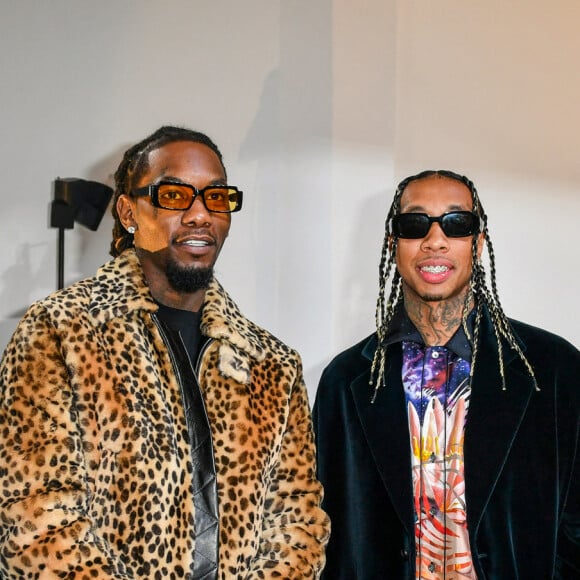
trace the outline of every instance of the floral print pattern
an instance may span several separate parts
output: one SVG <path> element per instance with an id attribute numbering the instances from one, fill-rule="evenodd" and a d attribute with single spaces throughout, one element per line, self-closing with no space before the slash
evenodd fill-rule
<path id="1" fill-rule="evenodd" d="M 440 346 L 430 347 L 404 340 L 402 377 L 407 402 L 411 447 L 415 522 L 416 556 L 416 578 L 431 580 L 475 579 L 469 543 L 466 516 L 463 443 L 469 402 L 470 390 L 469 381 L 470 363 L 446 348 Z"/>

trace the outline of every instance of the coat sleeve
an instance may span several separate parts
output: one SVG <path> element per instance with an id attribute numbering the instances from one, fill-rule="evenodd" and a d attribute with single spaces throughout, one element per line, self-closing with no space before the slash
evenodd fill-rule
<path id="1" fill-rule="evenodd" d="M 83 451 L 83 439 L 76 408 L 78 404 L 71 380 L 74 370 L 65 366 L 63 349 L 57 332 L 43 306 L 36 304 L 31 307 L 18 326 L 5 351 L 0 368 L 0 513 L 0 577 L 7 579 L 38 578 L 48 579 L 70 577 L 80 580 L 85 578 L 114 579 L 128 578 L 121 563 L 116 562 L 104 542 L 94 534 L 88 512 L 90 482 Z"/>
<path id="2" fill-rule="evenodd" d="M 325 512 L 321 509 L 322 487 L 317 479 L 314 441 L 308 396 L 302 376 L 301 364 L 299 363 L 298 375 L 291 391 L 287 425 L 283 437 L 278 463 L 272 476 L 266 499 L 263 530 L 260 538 L 258 554 L 246 579 L 269 578 L 299 579 L 319 578 L 325 561 L 325 548 L 330 534 L 330 522 Z"/>
<path id="3" fill-rule="evenodd" d="M 567 494 L 567 498 L 562 517 L 558 536 L 557 559 L 556 563 L 557 573 L 556 578 L 563 579 L 580 577 L 580 465 L 578 445 L 578 438 L 577 436 L 576 457 L 575 462 L 573 467 L 574 471 L 570 487 Z"/>
<path id="4" fill-rule="evenodd" d="M 564 363 L 560 365 L 560 372 L 555 373 L 554 380 L 557 390 L 557 395 L 560 400 L 559 423 L 565 427 L 560 434 L 561 455 L 560 460 L 561 469 L 567 470 L 559 475 L 561 480 L 569 482 L 563 495 L 563 505 L 558 532 L 556 562 L 556 578 L 560 579 L 575 578 L 580 577 L 580 392 L 578 381 L 580 374 L 580 352 L 572 346 L 565 344 L 560 350 Z"/>

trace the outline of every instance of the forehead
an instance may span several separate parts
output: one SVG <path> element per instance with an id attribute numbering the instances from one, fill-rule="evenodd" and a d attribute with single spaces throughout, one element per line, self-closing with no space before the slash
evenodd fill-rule
<path id="1" fill-rule="evenodd" d="M 142 181 L 146 182 L 165 176 L 175 177 L 181 180 L 194 183 L 199 179 L 208 180 L 225 179 L 225 174 L 223 166 L 217 154 L 209 147 L 200 143 L 185 141 L 178 141 L 165 144 L 158 148 L 151 151 L 148 155 L 147 169 L 144 174 Z"/>
<path id="2" fill-rule="evenodd" d="M 436 215 L 452 210 L 471 210 L 473 206 L 472 196 L 468 187 L 461 182 L 444 176 L 434 175 L 429 177 L 413 181 L 407 185 L 401 197 L 400 208 L 402 212 L 422 211 L 431 215 Z"/>

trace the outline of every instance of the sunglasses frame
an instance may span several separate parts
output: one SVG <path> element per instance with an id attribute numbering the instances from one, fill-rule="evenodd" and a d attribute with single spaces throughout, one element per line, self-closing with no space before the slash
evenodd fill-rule
<path id="1" fill-rule="evenodd" d="M 468 237 L 479 233 L 480 227 L 480 219 L 478 215 L 471 211 L 451 211 L 435 217 L 424 213 L 414 212 L 399 214 L 392 218 L 392 229 L 394 237 L 405 239 L 421 239 L 427 236 L 433 223 L 438 223 L 446 237 L 455 238 Z M 415 236 L 403 235 L 401 232 L 400 223 L 402 216 L 420 216 L 427 220 L 428 226 L 423 234 Z M 468 215 L 472 218 L 473 222 L 469 232 L 461 235 L 451 234 L 446 231 L 447 227 L 446 220 L 450 216 L 456 216 L 458 215 Z"/>
<path id="2" fill-rule="evenodd" d="M 149 196 L 152 204 L 155 207 L 172 211 L 185 211 L 191 208 L 198 196 L 200 196 L 203 204 L 207 211 L 214 213 L 233 213 L 242 210 L 243 193 L 238 187 L 229 185 L 210 185 L 200 190 L 191 184 L 169 181 L 161 181 L 157 183 L 153 183 L 143 187 L 132 190 L 132 196 Z M 175 208 L 162 206 L 159 202 L 159 188 L 165 185 L 170 185 L 184 187 L 191 190 L 193 194 L 190 205 L 184 208 Z M 233 190 L 237 193 L 236 206 L 234 209 L 225 211 L 215 210 L 208 208 L 205 196 L 206 191 L 215 189 L 222 190 Z"/>

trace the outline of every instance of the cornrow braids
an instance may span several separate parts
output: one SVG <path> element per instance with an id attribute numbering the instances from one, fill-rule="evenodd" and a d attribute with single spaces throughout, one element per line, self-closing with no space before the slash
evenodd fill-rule
<path id="1" fill-rule="evenodd" d="M 436 175 L 454 180 L 464 184 L 471 193 L 473 209 L 480 219 L 480 231 L 484 237 L 489 257 L 491 291 L 488 285 L 486 270 L 478 254 L 478 235 L 474 233 L 472 241 L 472 272 L 464 303 L 462 315 L 462 326 L 473 347 L 470 377 L 473 378 L 478 352 L 478 342 L 484 305 L 488 308 L 498 349 L 499 367 L 503 390 L 506 390 L 503 338 L 516 353 L 524 365 L 537 391 L 539 388 L 533 368 L 525 356 L 514 335 L 510 324 L 499 299 L 496 280 L 495 253 L 489 233 L 486 215 L 473 182 L 467 177 L 448 170 L 427 170 L 403 179 L 398 185 L 385 222 L 385 234 L 379 268 L 379 295 L 377 301 L 375 317 L 376 321 L 377 344 L 372 363 L 369 384 L 374 387 L 371 402 L 374 402 L 379 388 L 386 385 L 384 373 L 386 352 L 385 338 L 396 308 L 402 300 L 402 280 L 395 266 L 398 238 L 393 234 L 392 223 L 394 217 L 400 214 L 401 201 L 402 195 L 409 183 Z M 475 305 L 475 319 L 473 327 L 473 335 L 470 334 L 467 324 L 471 304 Z M 391 278 L 391 286 L 387 297 L 387 282 Z"/>
<path id="2" fill-rule="evenodd" d="M 117 209 L 117 201 L 121 195 L 130 195 L 138 181 L 148 169 L 148 157 L 151 152 L 169 143 L 176 142 L 190 142 L 203 144 L 210 148 L 217 156 L 226 174 L 221 152 L 213 141 L 203 133 L 185 128 L 172 126 L 162 126 L 146 138 L 132 146 L 125 152 L 122 160 L 114 175 L 115 183 L 115 189 L 112 207 L 112 213 L 114 220 L 113 231 L 113 237 L 110 248 L 110 253 L 114 258 L 133 245 L 133 235 L 126 231 L 121 222 Z"/>

